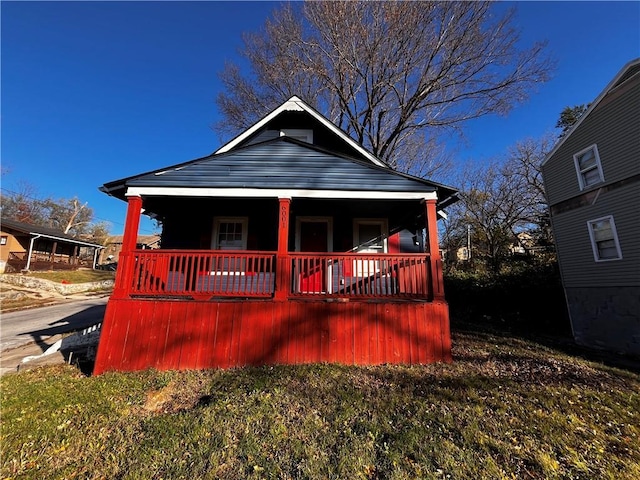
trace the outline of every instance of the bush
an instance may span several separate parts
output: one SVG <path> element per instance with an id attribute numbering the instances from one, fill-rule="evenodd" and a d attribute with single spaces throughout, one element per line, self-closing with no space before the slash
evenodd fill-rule
<path id="1" fill-rule="evenodd" d="M 507 330 L 528 333 L 558 335 L 570 335 L 570 327 L 565 298 L 557 262 L 548 262 L 512 261 L 498 274 L 481 272 L 449 271 L 445 276 L 445 290 L 450 307 L 452 323 L 469 323 L 496 326 Z"/>

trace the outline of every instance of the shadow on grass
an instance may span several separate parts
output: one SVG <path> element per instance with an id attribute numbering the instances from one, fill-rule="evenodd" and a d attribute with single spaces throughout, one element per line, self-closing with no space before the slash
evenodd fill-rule
<path id="1" fill-rule="evenodd" d="M 573 338 L 565 297 L 557 264 L 547 264 L 530 266 L 499 275 L 485 275 L 476 273 L 460 272 L 448 275 L 445 279 L 445 288 L 450 309 L 452 333 L 458 332 L 507 338 L 520 338 L 574 356 L 635 372 L 640 372 L 640 358 L 606 351 L 587 348 L 576 344 Z"/>

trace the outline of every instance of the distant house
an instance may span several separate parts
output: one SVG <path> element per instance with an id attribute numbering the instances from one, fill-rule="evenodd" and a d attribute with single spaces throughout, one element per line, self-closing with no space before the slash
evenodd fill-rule
<path id="1" fill-rule="evenodd" d="M 628 63 L 593 102 L 576 124 L 558 143 L 543 162 L 542 171 L 550 209 L 559 262 L 575 340 L 578 344 L 633 354 L 640 355 L 640 58 Z"/>
<path id="2" fill-rule="evenodd" d="M 119 257 L 123 242 L 123 235 L 117 235 L 111 236 L 105 241 L 104 249 L 100 253 L 98 260 L 99 265 L 114 263 L 119 262 Z M 160 235 L 138 235 L 136 242 L 136 249 L 142 249 L 159 248 L 160 240 Z"/>
<path id="3" fill-rule="evenodd" d="M 401 363 L 424 363 L 451 359 L 448 306 L 445 302 L 436 224 L 439 210 L 457 200 L 454 188 L 394 171 L 303 101 L 294 96 L 251 127 L 209 156 L 104 184 L 101 190 L 129 204 L 115 288 L 107 306 L 94 373 L 110 370 L 221 368 L 251 364 L 334 362 L 354 364 Z M 161 221 L 161 248 L 148 250 L 134 248 L 142 207 L 145 213 Z"/>
<path id="4" fill-rule="evenodd" d="M 0 222 L 0 274 L 6 271 L 19 272 L 25 270 L 70 270 L 82 267 L 95 268 L 96 261 L 99 251 L 103 248 L 101 245 L 81 240 L 54 229 L 38 226 L 3 218 Z"/>

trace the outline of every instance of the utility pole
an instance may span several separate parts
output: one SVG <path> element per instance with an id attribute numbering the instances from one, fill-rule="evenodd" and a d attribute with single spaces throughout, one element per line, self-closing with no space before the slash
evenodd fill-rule
<path id="1" fill-rule="evenodd" d="M 471 225 L 468 225 L 467 232 L 467 260 L 471 262 Z"/>

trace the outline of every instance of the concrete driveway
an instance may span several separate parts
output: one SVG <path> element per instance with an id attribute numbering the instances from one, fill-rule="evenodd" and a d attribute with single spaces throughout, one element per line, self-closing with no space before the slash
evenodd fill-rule
<path id="1" fill-rule="evenodd" d="M 98 297 L 80 297 L 79 299 L 47 307 L 29 309 L 0 315 L 0 359 L 2 363 L 1 371 L 14 370 L 24 356 L 41 354 L 50 346 L 65 334 L 86 328 L 102 321 L 104 314 L 108 296 Z"/>

